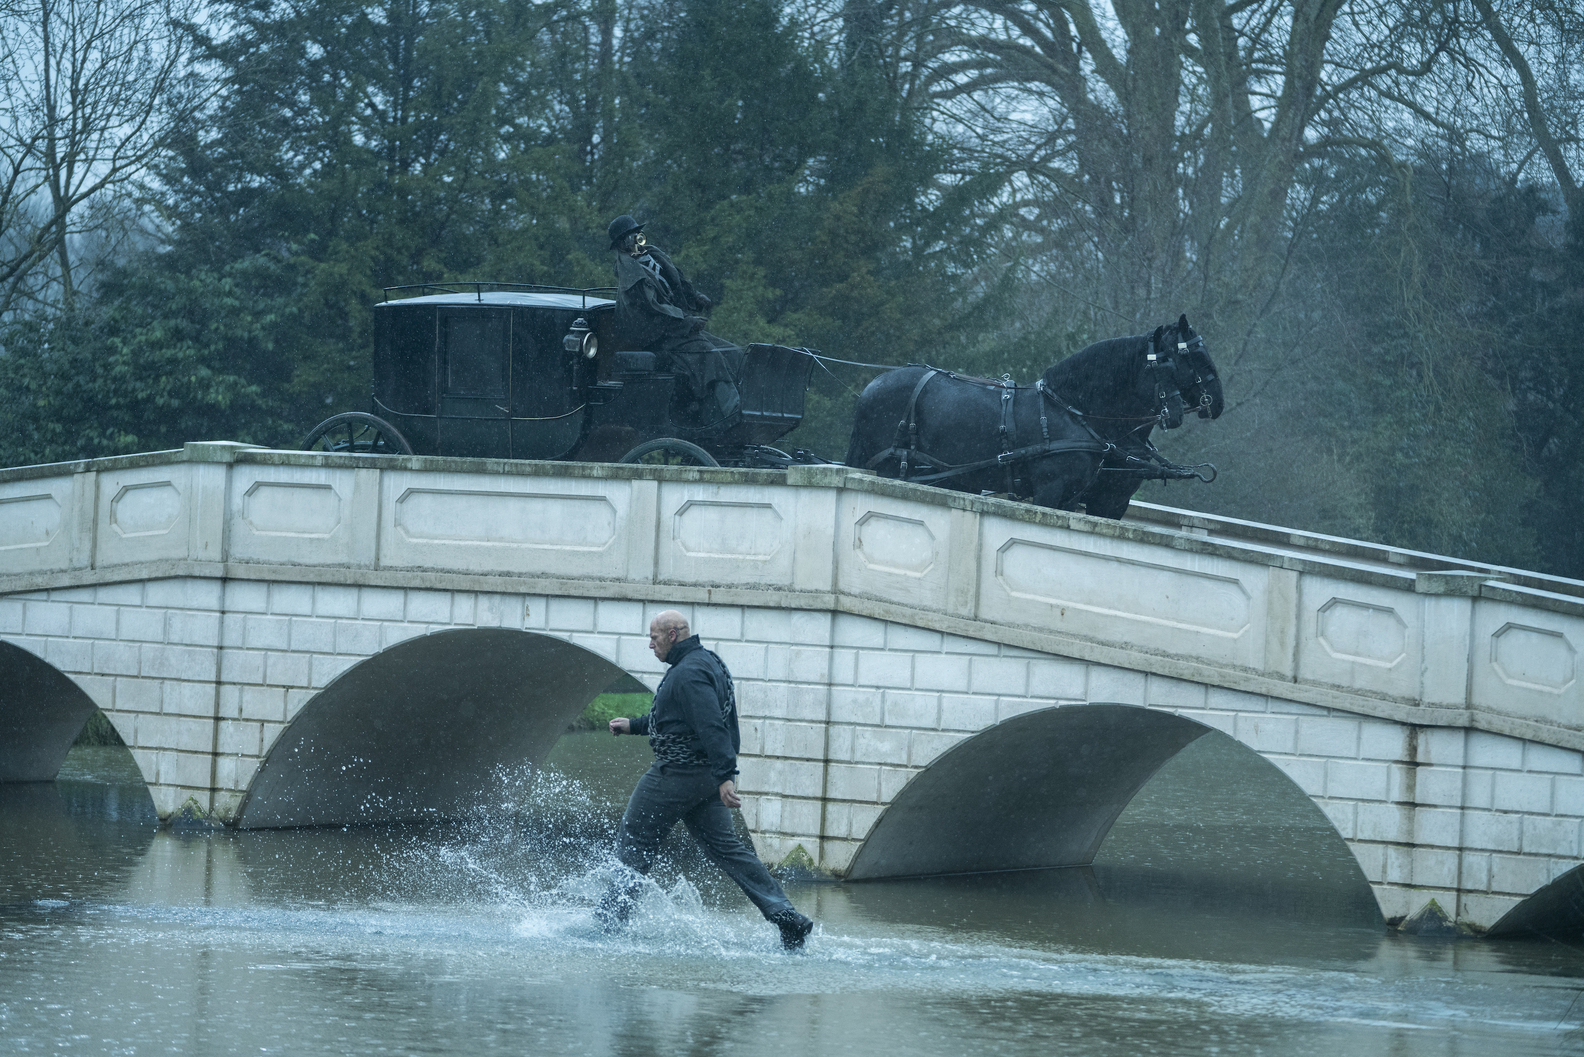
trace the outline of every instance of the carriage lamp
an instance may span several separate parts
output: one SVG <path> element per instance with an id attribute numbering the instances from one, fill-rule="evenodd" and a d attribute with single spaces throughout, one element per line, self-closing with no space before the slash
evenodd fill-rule
<path id="1" fill-rule="evenodd" d="M 586 318 L 579 317 L 573 323 L 563 339 L 563 347 L 570 353 L 581 353 L 585 359 L 594 359 L 598 351 L 598 341 Z"/>

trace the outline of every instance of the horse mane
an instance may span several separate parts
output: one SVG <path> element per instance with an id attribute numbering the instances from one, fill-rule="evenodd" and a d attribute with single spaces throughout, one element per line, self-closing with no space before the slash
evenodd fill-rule
<path id="1" fill-rule="evenodd" d="M 1093 343 L 1047 369 L 1042 378 L 1046 387 L 1070 405 L 1082 411 L 1097 414 L 1119 414 L 1138 413 L 1133 406 L 1136 377 L 1150 342 L 1150 335 L 1134 335 L 1108 339 Z"/>

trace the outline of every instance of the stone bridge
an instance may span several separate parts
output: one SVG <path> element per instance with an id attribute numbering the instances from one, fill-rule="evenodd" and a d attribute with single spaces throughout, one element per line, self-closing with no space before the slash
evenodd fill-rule
<path id="1" fill-rule="evenodd" d="M 206 442 L 170 452 L 0 471 L 0 781 L 50 780 L 87 715 L 100 707 L 127 741 L 163 816 L 189 806 L 243 828 L 445 817 L 486 809 L 496 766 L 538 761 L 592 697 L 626 672 L 653 687 L 661 671 L 645 647 L 648 617 L 676 604 L 731 666 L 741 688 L 745 814 L 763 852 L 777 859 L 800 846 L 823 867 L 855 879 L 1087 864 L 1127 800 L 1181 747 L 1216 729 L 1279 767 L 1325 814 L 1351 848 L 1389 921 L 1436 902 L 1474 929 L 1515 930 L 1566 903 L 1578 879 L 1584 806 L 1584 722 L 1575 654 L 1584 641 L 1584 583 L 1139 504 L 1122 524 L 878 479 L 839 467 L 795 467 L 785 472 L 311 454 Z"/>

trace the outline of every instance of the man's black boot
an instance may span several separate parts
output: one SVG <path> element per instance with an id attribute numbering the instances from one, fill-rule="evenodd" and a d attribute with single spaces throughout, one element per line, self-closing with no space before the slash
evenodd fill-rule
<path id="1" fill-rule="evenodd" d="M 814 927 L 813 921 L 790 907 L 773 915 L 768 919 L 779 928 L 783 948 L 790 951 L 802 949 L 807 937 Z"/>

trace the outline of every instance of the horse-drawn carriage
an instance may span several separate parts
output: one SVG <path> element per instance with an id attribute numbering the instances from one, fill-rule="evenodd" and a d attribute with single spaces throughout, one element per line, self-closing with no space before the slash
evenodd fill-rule
<path id="1" fill-rule="evenodd" d="M 474 282 L 387 288 L 385 301 L 375 307 L 372 410 L 335 415 L 312 429 L 301 448 L 358 453 L 770 467 L 827 461 L 801 450 L 788 453 L 770 446 L 801 423 L 813 351 L 758 343 L 743 349 L 733 410 L 723 415 L 650 351 L 622 347 L 611 291 Z M 1214 468 L 1173 465 L 1149 441 L 1151 430 L 1179 426 L 1185 410 L 1216 418 L 1223 407 L 1221 383 L 1203 342 L 1184 317 L 1151 333 L 1097 342 L 1050 367 L 1033 387 L 964 377 L 918 364 L 890 371 L 871 383 L 858 400 L 847 464 L 876 474 L 977 493 L 1025 498 L 1041 505 L 1119 518 L 1144 479 L 1214 478 Z"/>
<path id="2" fill-rule="evenodd" d="M 386 289 L 386 300 L 374 307 L 373 393 L 371 411 L 339 414 L 315 426 L 300 446 L 308 450 L 497 458 L 674 463 L 774 467 L 815 458 L 770 447 L 801 422 L 812 356 L 807 350 L 758 344 L 743 349 L 738 409 L 723 417 L 702 412 L 653 352 L 623 348 L 616 339 L 614 291 L 486 283 L 451 283 Z"/>

